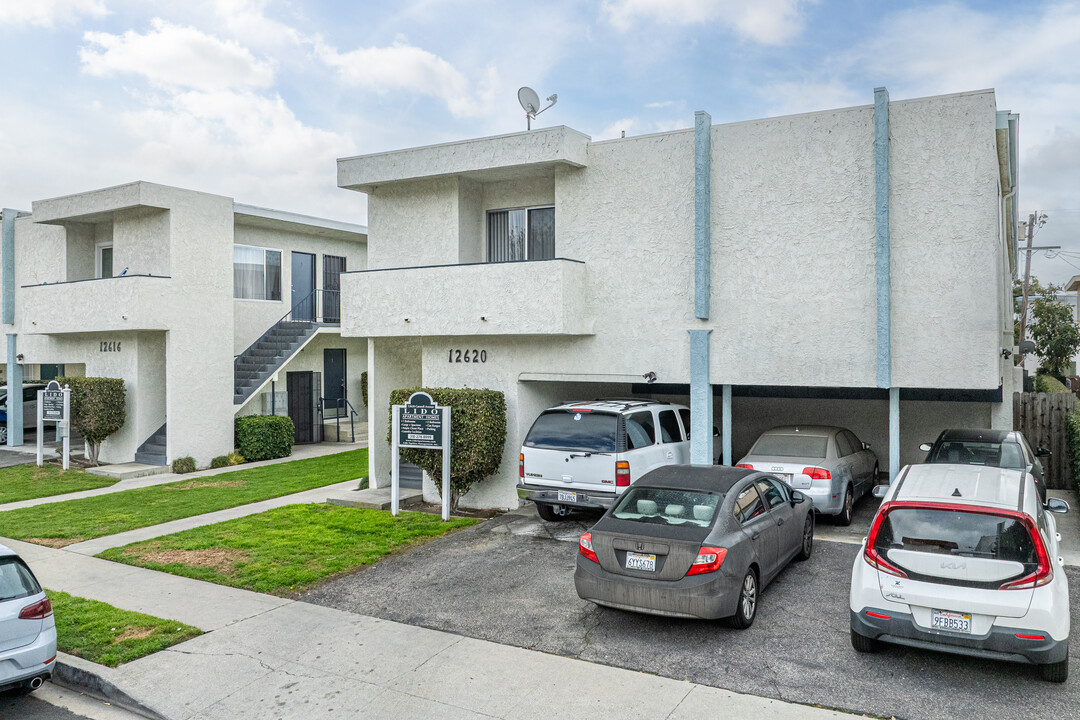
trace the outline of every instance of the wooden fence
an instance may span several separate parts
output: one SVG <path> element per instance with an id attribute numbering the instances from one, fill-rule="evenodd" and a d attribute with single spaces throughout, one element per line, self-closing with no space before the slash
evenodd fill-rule
<path id="1" fill-rule="evenodd" d="M 1066 439 L 1065 417 L 1076 409 L 1077 397 L 1070 393 L 1025 393 L 1014 393 L 1014 429 L 1022 432 L 1033 449 L 1043 447 L 1051 451 L 1052 456 L 1041 458 L 1048 489 L 1073 489 L 1073 480 Z"/>

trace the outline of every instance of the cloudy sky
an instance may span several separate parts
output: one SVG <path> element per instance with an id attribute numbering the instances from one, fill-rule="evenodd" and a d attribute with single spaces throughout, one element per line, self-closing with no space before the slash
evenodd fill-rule
<path id="1" fill-rule="evenodd" d="M 525 129 L 515 90 L 529 84 L 544 97 L 557 91 L 560 103 L 538 119 L 538 126 L 566 124 L 598 139 L 690 127 L 695 109 L 709 110 L 716 123 L 871 103 L 873 87 L 886 84 L 893 99 L 996 87 L 999 108 L 1021 113 L 1021 211 L 1050 214 L 1036 244 L 1063 246 L 1064 254 L 1035 258 L 1036 275 L 1058 283 L 1080 272 L 1080 2 L 888 2 L 884 0 L 562 0 L 398 0 L 390 3 L 337 0 L 0 0 L 0 205 L 28 209 L 32 200 L 143 179 L 224 194 L 243 202 L 361 222 L 367 220 L 362 195 L 336 188 L 334 158 Z"/>

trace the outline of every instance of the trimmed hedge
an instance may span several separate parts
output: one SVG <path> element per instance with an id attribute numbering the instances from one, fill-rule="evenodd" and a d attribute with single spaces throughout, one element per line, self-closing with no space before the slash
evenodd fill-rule
<path id="1" fill-rule="evenodd" d="M 392 422 L 392 405 L 405 403 L 414 392 L 427 392 L 439 405 L 452 407 L 451 428 L 451 507 L 456 508 L 459 500 L 474 484 L 496 472 L 501 464 L 506 433 L 506 404 L 503 392 L 486 389 L 428 388 L 395 389 L 390 396 L 390 421 L 387 434 L 387 442 L 391 442 Z M 401 452 L 401 461 L 416 464 L 427 472 L 441 492 L 442 456 L 441 451 L 404 448 Z"/>
<path id="2" fill-rule="evenodd" d="M 1080 411 L 1075 411 L 1066 416 L 1065 427 L 1066 440 L 1073 477 L 1077 486 L 1077 490 L 1080 491 Z"/>
<path id="3" fill-rule="evenodd" d="M 1052 376 L 1038 373 L 1035 377 L 1034 386 L 1036 392 L 1060 394 L 1068 394 L 1072 392 L 1059 380 Z"/>
<path id="4" fill-rule="evenodd" d="M 362 398 L 365 408 L 368 406 L 368 371 L 361 372 L 361 380 L 360 378 L 361 386 Z"/>
<path id="5" fill-rule="evenodd" d="M 248 461 L 258 461 L 285 457 L 291 455 L 294 438 L 294 425 L 290 417 L 271 415 L 238 416 L 235 421 L 234 434 L 237 452 Z"/>
<path id="6" fill-rule="evenodd" d="M 175 474 L 183 474 L 193 472 L 196 470 L 196 464 L 194 458 L 190 456 L 184 456 L 174 460 L 172 464 L 172 469 Z"/>
<path id="7" fill-rule="evenodd" d="M 56 379 L 61 387 L 69 386 L 71 390 L 71 428 L 83 438 L 87 445 L 89 455 L 88 460 L 93 464 L 97 464 L 100 445 L 108 437 L 124 426 L 126 419 L 126 393 L 123 379 L 99 377 L 62 377 Z"/>

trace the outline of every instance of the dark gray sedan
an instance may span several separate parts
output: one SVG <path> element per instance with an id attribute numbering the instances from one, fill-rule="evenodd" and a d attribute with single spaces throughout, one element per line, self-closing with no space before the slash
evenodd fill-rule
<path id="1" fill-rule="evenodd" d="M 719 466 L 677 466 L 659 467 L 639 478 L 580 540 L 575 582 L 579 597 L 607 607 L 666 616 L 711 619 L 728 617 L 736 628 L 748 628 L 755 618 L 759 592 L 794 558 L 804 560 L 811 556 L 815 518 L 809 501 L 775 476 L 752 470 Z"/>

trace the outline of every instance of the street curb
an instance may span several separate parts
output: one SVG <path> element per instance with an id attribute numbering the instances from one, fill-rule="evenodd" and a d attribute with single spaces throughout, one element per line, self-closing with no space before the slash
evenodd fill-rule
<path id="1" fill-rule="evenodd" d="M 58 658 L 53 670 L 52 681 L 68 689 L 80 692 L 108 702 L 152 720 L 167 720 L 169 719 L 129 695 L 103 676 L 103 672 L 111 669 L 80 658 L 62 653 L 58 653 Z"/>

